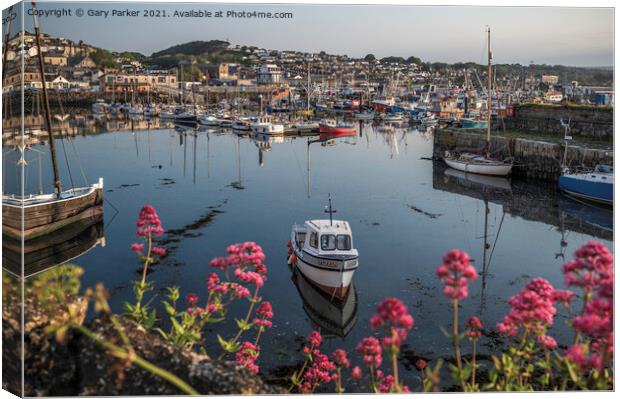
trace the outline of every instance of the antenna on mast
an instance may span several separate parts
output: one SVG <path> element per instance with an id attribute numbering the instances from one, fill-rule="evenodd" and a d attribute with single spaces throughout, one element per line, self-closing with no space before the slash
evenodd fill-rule
<path id="1" fill-rule="evenodd" d="M 332 209 L 331 197 L 331 193 L 328 193 L 328 206 L 326 207 L 325 208 L 324 212 L 330 214 L 330 226 L 334 225 L 333 224 L 333 214 L 337 212 L 337 211 Z"/>

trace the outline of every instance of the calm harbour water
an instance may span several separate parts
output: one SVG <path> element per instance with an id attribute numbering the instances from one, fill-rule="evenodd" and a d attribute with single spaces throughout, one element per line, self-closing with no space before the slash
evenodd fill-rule
<path id="1" fill-rule="evenodd" d="M 139 277 L 140 266 L 129 247 L 135 239 L 135 224 L 139 210 L 145 204 L 154 205 L 166 229 L 176 230 L 165 237 L 169 254 L 148 276 L 161 299 L 167 286 L 180 285 L 183 295 L 193 292 L 206 297 L 205 277 L 213 271 L 208 265 L 210 258 L 223 255 L 230 242 L 255 241 L 264 248 L 269 275 L 261 296 L 274 304 L 274 327 L 262 338 L 261 371 L 271 378 L 283 377 L 302 357 L 303 337 L 319 327 L 327 338 L 323 350 L 328 353 L 340 347 L 352 352 L 356 344 L 371 332 L 368 321 L 377 303 L 387 296 L 403 299 L 416 321 L 401 355 L 401 365 L 410 370 L 419 357 L 430 359 L 450 355 L 450 344 L 439 329 L 450 324 L 451 310 L 434 273 L 446 251 L 455 247 L 469 252 L 482 273 L 486 206 L 490 263 L 486 274 L 470 285 L 470 297 L 462 303 L 461 317 L 477 314 L 487 327 L 493 327 L 507 311 L 506 297 L 517 293 L 530 277 L 545 277 L 556 287 L 562 288 L 561 265 L 578 247 L 590 239 L 600 240 L 612 249 L 611 211 L 591 210 L 539 184 L 501 179 L 474 179 L 446 171 L 442 164 L 425 159 L 432 155 L 432 133 L 406 129 L 385 132 L 376 127 L 363 126 L 361 136 L 337 139 L 334 145 L 310 144 L 308 161 L 307 141 L 317 137 L 289 137 L 271 142 L 238 136 L 230 130 L 180 130 L 173 127 L 132 132 L 125 130 L 76 137 L 73 142 L 79 158 L 74 155 L 71 143 L 65 144 L 75 185 L 82 184 L 79 162 L 91 184 L 101 175 L 105 180 L 105 246 L 98 246 L 71 262 L 84 267 L 83 288 L 101 281 L 110 290 L 113 309 L 120 312 L 124 301 L 132 298 L 131 281 Z M 360 267 L 353 278 L 355 290 L 344 305 L 333 304 L 302 280 L 296 286 L 286 261 L 291 225 L 308 219 L 321 218 L 330 192 L 337 217 L 350 221 L 354 243 L 360 254 Z M 28 152 L 27 192 L 37 192 L 39 176 L 36 153 Z M 215 332 L 229 337 L 234 331 L 233 316 L 246 310 L 237 307 L 213 333 L 210 341 L 216 345 Z M 551 332 L 562 344 L 572 339 L 564 325 L 567 315 L 561 311 Z M 16 183 L 7 154 L 5 181 L 8 192 Z M 43 157 L 43 187 L 50 187 L 48 159 Z M 483 339 L 482 353 L 501 343 L 488 337 Z M 415 387 L 417 371 L 405 374 L 405 381 Z M 69 177 L 61 154 L 63 180 L 68 187 Z"/>

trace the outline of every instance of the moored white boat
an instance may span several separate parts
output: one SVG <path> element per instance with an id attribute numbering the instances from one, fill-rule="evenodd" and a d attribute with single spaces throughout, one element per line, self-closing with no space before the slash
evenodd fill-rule
<path id="1" fill-rule="evenodd" d="M 288 261 L 300 270 L 302 274 L 322 290 L 335 297 L 342 298 L 346 296 L 354 274 L 358 266 L 358 251 L 353 247 L 352 232 L 348 221 L 331 219 L 333 213 L 330 200 L 329 212 L 331 218 L 327 220 L 310 220 L 301 225 L 293 225 L 291 233 L 291 247 L 292 253 Z"/>
<path id="2" fill-rule="evenodd" d="M 201 125 L 212 126 L 218 126 L 219 122 L 217 118 L 211 115 L 201 115 L 198 117 L 198 121 Z"/>
<path id="3" fill-rule="evenodd" d="M 270 117 L 262 116 L 255 122 L 250 125 L 252 132 L 259 134 L 275 135 L 276 134 L 284 134 L 284 124 L 272 123 L 272 122 Z"/>
<path id="4" fill-rule="evenodd" d="M 459 157 L 448 154 L 444 159 L 445 163 L 450 167 L 464 172 L 495 176 L 507 176 L 512 171 L 512 163 L 489 159 L 477 154 L 467 153 L 462 153 Z"/>

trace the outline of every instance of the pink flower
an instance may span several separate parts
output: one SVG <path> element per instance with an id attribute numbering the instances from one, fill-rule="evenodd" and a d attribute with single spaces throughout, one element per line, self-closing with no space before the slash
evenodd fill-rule
<path id="1" fill-rule="evenodd" d="M 391 375 L 386 375 L 381 381 L 379 385 L 379 391 L 382 393 L 388 393 L 391 391 L 394 384 L 394 377 Z"/>
<path id="2" fill-rule="evenodd" d="M 166 254 L 166 250 L 165 249 L 160 247 L 154 246 L 153 248 L 152 246 L 151 252 L 156 255 L 163 256 Z"/>
<path id="3" fill-rule="evenodd" d="M 307 338 L 307 340 L 311 346 L 315 347 L 315 348 L 320 346 L 322 342 L 322 338 L 321 334 L 317 331 L 312 331 L 310 335 Z"/>
<path id="4" fill-rule="evenodd" d="M 566 285 L 580 287 L 587 290 L 591 290 L 606 281 L 613 280 L 613 257 L 609 251 L 601 242 L 590 241 L 575 252 L 574 259 L 564 264 L 563 269 Z"/>
<path id="5" fill-rule="evenodd" d="M 513 337 L 517 333 L 520 326 L 535 334 L 543 334 L 547 328 L 551 326 L 555 315 L 557 311 L 554 305 L 557 295 L 552 285 L 546 280 L 542 278 L 533 278 L 520 293 L 510 298 L 508 302 L 511 306 L 511 310 L 497 326 L 500 332 Z"/>
<path id="6" fill-rule="evenodd" d="M 427 365 L 427 362 L 423 359 L 421 358 L 417 360 L 415 364 L 418 369 L 421 370 L 425 369 Z"/>
<path id="7" fill-rule="evenodd" d="M 536 336 L 539 343 L 542 347 L 546 349 L 551 350 L 555 349 L 557 347 L 557 343 L 555 339 L 552 337 L 544 334 L 540 334 Z"/>
<path id="8" fill-rule="evenodd" d="M 586 371 L 590 369 L 595 369 L 600 371 L 603 367 L 602 357 L 596 353 L 590 354 L 586 344 L 578 344 L 573 345 L 566 350 L 565 354 L 568 360 L 569 360 L 578 366 L 581 371 Z"/>
<path id="9" fill-rule="evenodd" d="M 326 355 L 317 350 L 315 350 L 313 354 L 313 360 L 306 372 L 305 371 L 304 378 L 306 384 L 308 384 L 305 389 L 310 388 L 305 392 L 310 392 L 317 386 L 323 383 L 329 383 L 332 379 L 332 373 L 336 367 L 334 363 L 330 361 Z"/>
<path id="10" fill-rule="evenodd" d="M 553 298 L 554 302 L 559 303 L 567 307 L 571 304 L 572 300 L 574 299 L 575 293 L 569 290 L 555 290 L 553 293 Z"/>
<path id="11" fill-rule="evenodd" d="M 251 373 L 256 374 L 259 372 L 259 367 L 255 363 L 258 357 L 260 351 L 260 347 L 255 345 L 250 342 L 246 341 L 242 345 L 238 352 L 237 352 L 235 356 L 235 360 L 237 365 L 242 366 L 249 370 Z"/>
<path id="12" fill-rule="evenodd" d="M 438 277 L 444 285 L 444 293 L 450 300 L 461 300 L 467 298 L 468 294 L 468 280 L 473 282 L 477 277 L 477 273 L 474 267 L 471 265 L 469 255 L 465 252 L 458 250 L 451 250 L 443 257 L 443 264 L 436 269 L 436 273 Z"/>
<path id="13" fill-rule="evenodd" d="M 236 278 L 246 283 L 254 284 L 258 287 L 262 287 L 264 284 L 264 280 L 266 280 L 266 277 L 256 272 L 251 272 L 253 271 L 246 272 L 239 268 L 236 268 L 233 274 Z"/>
<path id="14" fill-rule="evenodd" d="M 376 338 L 372 337 L 365 337 L 356 347 L 356 351 L 363 355 L 363 362 L 369 366 L 379 367 L 382 362 L 382 351 L 381 346 L 379 342 Z"/>
<path id="15" fill-rule="evenodd" d="M 393 298 L 385 298 L 377 307 L 377 312 L 371 317 L 370 321 L 372 328 L 377 328 L 387 324 L 392 326 L 401 327 L 405 329 L 411 329 L 413 326 L 414 320 L 412 316 L 408 314 L 406 306 L 399 299 Z"/>
<path id="16" fill-rule="evenodd" d="M 467 322 L 466 325 L 466 334 L 470 339 L 475 340 L 481 337 L 482 322 L 475 316 L 471 316 Z"/>
<path id="17" fill-rule="evenodd" d="M 160 220 L 154 208 L 150 205 L 146 205 L 141 209 L 138 220 L 137 225 L 137 235 L 141 237 L 152 235 L 160 235 L 164 233 Z"/>
<path id="18" fill-rule="evenodd" d="M 262 301 L 258 307 L 256 313 L 257 318 L 254 318 L 253 323 L 258 326 L 269 328 L 273 326 L 271 320 L 273 317 L 273 312 L 271 304 L 267 301 Z"/>
<path id="19" fill-rule="evenodd" d="M 186 296 L 186 300 L 189 305 L 189 306 L 193 307 L 194 306 L 198 303 L 199 299 L 198 295 L 193 293 L 191 293 Z"/>
<path id="20" fill-rule="evenodd" d="M 350 362 L 345 351 L 341 349 L 337 349 L 332 353 L 332 357 L 337 367 L 342 367 L 347 368 L 350 366 Z"/>
<path id="21" fill-rule="evenodd" d="M 359 366 L 355 366 L 352 370 L 351 375 L 353 379 L 357 380 L 361 379 L 362 373 L 361 375 L 361 370 Z"/>
<path id="22" fill-rule="evenodd" d="M 133 243 L 130 248 L 132 250 L 136 252 L 141 252 L 144 248 L 145 245 L 143 244 Z"/>

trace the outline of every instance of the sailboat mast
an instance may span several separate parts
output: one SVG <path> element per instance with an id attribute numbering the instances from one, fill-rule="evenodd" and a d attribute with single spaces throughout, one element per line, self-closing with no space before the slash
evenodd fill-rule
<path id="1" fill-rule="evenodd" d="M 52 128 L 51 114 L 45 76 L 43 58 L 41 50 L 39 20 L 36 11 L 36 3 L 32 1 L 35 36 L 35 41 L 37 48 L 37 54 L 39 70 L 41 77 L 43 99 L 45 110 L 45 116 L 47 125 L 50 150 L 54 180 L 54 185 L 56 193 L 59 197 L 62 190 L 61 180 L 59 174 L 56 156 L 55 141 Z"/>
<path id="2" fill-rule="evenodd" d="M 310 62 L 308 62 L 307 81 L 307 103 L 306 116 L 308 119 L 310 112 Z"/>
<path id="3" fill-rule="evenodd" d="M 490 151 L 491 129 L 491 118 L 492 96 L 491 92 L 492 90 L 492 67 L 491 38 L 491 34 L 490 27 L 487 28 L 488 44 L 488 76 L 487 99 L 487 113 L 488 111 L 487 120 L 487 128 L 486 145 L 487 157 Z"/>

